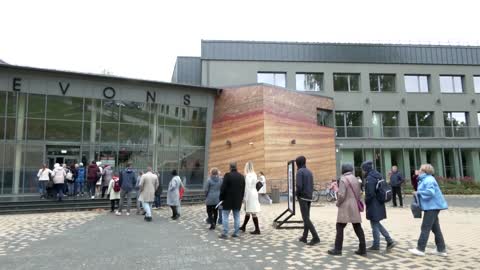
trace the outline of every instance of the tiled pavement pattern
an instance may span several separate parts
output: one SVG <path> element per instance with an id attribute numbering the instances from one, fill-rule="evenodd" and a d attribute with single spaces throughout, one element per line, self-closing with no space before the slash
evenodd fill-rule
<path id="1" fill-rule="evenodd" d="M 18 215 L 0 216 L 0 258 L 9 254 L 21 251 L 29 246 L 34 242 L 44 240 L 50 236 L 57 235 L 88 222 L 100 214 L 100 212 L 91 211 L 89 212 L 71 212 L 48 214 L 34 214 Z"/>
<path id="2" fill-rule="evenodd" d="M 182 217 L 177 221 L 169 220 L 170 211 L 166 208 L 155 211 L 154 222 L 150 223 L 143 222 L 141 217 L 137 215 L 117 217 L 107 212 L 82 212 L 0 216 L 0 269 L 168 269 L 341 269 L 479 269 L 480 261 L 480 248 L 476 244 L 480 242 L 480 208 L 454 207 L 441 213 L 440 217 L 450 256 L 446 258 L 430 256 L 424 258 L 414 257 L 408 253 L 407 249 L 415 246 L 418 237 L 421 220 L 412 219 L 409 209 L 388 209 L 389 219 L 383 223 L 399 245 L 391 252 L 369 253 L 367 258 L 356 256 L 352 253 L 357 247 L 356 238 L 350 225 L 345 230 L 344 255 L 341 257 L 333 257 L 326 254 L 327 250 L 332 247 L 335 233 L 336 208 L 332 204 L 312 206 L 312 218 L 322 240 L 321 245 L 314 247 L 308 247 L 296 241 L 302 231 L 296 230 L 274 230 L 271 225 L 274 218 L 285 209 L 286 204 L 263 206 L 260 218 L 263 235 L 257 236 L 242 234 L 240 238 L 224 240 L 218 239 L 221 226 L 215 231 L 208 231 L 208 225 L 204 223 L 205 209 L 202 205 L 182 207 Z M 367 243 L 371 243 L 371 230 L 369 224 L 364 221 L 363 225 L 367 238 Z M 433 247 L 433 234 L 429 242 L 429 248 Z M 251 222 L 248 229 L 253 230 Z"/>

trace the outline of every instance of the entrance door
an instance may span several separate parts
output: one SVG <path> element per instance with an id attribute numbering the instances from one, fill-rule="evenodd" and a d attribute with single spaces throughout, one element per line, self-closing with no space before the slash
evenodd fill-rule
<path id="1" fill-rule="evenodd" d="M 77 163 L 81 162 L 80 161 L 80 147 L 64 146 L 56 146 L 58 145 L 52 146 L 48 145 L 47 148 L 47 153 L 48 167 L 52 170 L 55 163 L 61 164 L 65 164 L 69 165 Z"/>

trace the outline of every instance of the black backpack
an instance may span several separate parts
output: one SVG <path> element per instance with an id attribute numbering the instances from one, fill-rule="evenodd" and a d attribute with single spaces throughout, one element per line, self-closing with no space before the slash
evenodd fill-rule
<path id="1" fill-rule="evenodd" d="M 388 202 L 392 200 L 392 190 L 390 186 L 386 181 L 386 180 L 382 178 L 383 179 L 379 179 L 376 185 L 376 196 L 378 201 L 381 202 L 385 203 Z"/>

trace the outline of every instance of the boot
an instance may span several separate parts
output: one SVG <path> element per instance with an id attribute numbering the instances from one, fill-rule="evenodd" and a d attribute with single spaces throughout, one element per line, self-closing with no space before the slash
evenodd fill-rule
<path id="1" fill-rule="evenodd" d="M 253 234 L 260 234 L 259 224 L 258 219 L 258 217 L 254 217 L 252 218 L 255 226 L 255 230 L 252 232 L 249 233 Z"/>
<path id="2" fill-rule="evenodd" d="M 244 232 L 246 231 L 246 226 L 250 218 L 250 215 L 248 214 L 246 214 L 244 218 L 244 222 L 242 226 L 240 228 L 241 231 Z"/>

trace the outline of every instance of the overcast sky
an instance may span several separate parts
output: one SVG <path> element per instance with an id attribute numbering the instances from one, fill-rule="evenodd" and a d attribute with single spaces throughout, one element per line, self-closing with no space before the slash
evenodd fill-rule
<path id="1" fill-rule="evenodd" d="M 349 1 L 259 0 L 216 1 L 208 0 L 143 1 L 95 0 L 68 1 L 32 0 L 1 0 L 0 5 L 0 58 L 11 64 L 82 72 L 97 73 L 107 70 L 114 75 L 155 80 L 170 81 L 176 56 L 200 56 L 200 39 L 258 40 L 277 41 L 417 43 L 480 44 L 480 27 L 479 17 L 480 3 L 465 0 L 447 1 L 406 0 L 388 1 L 353 0 Z"/>

